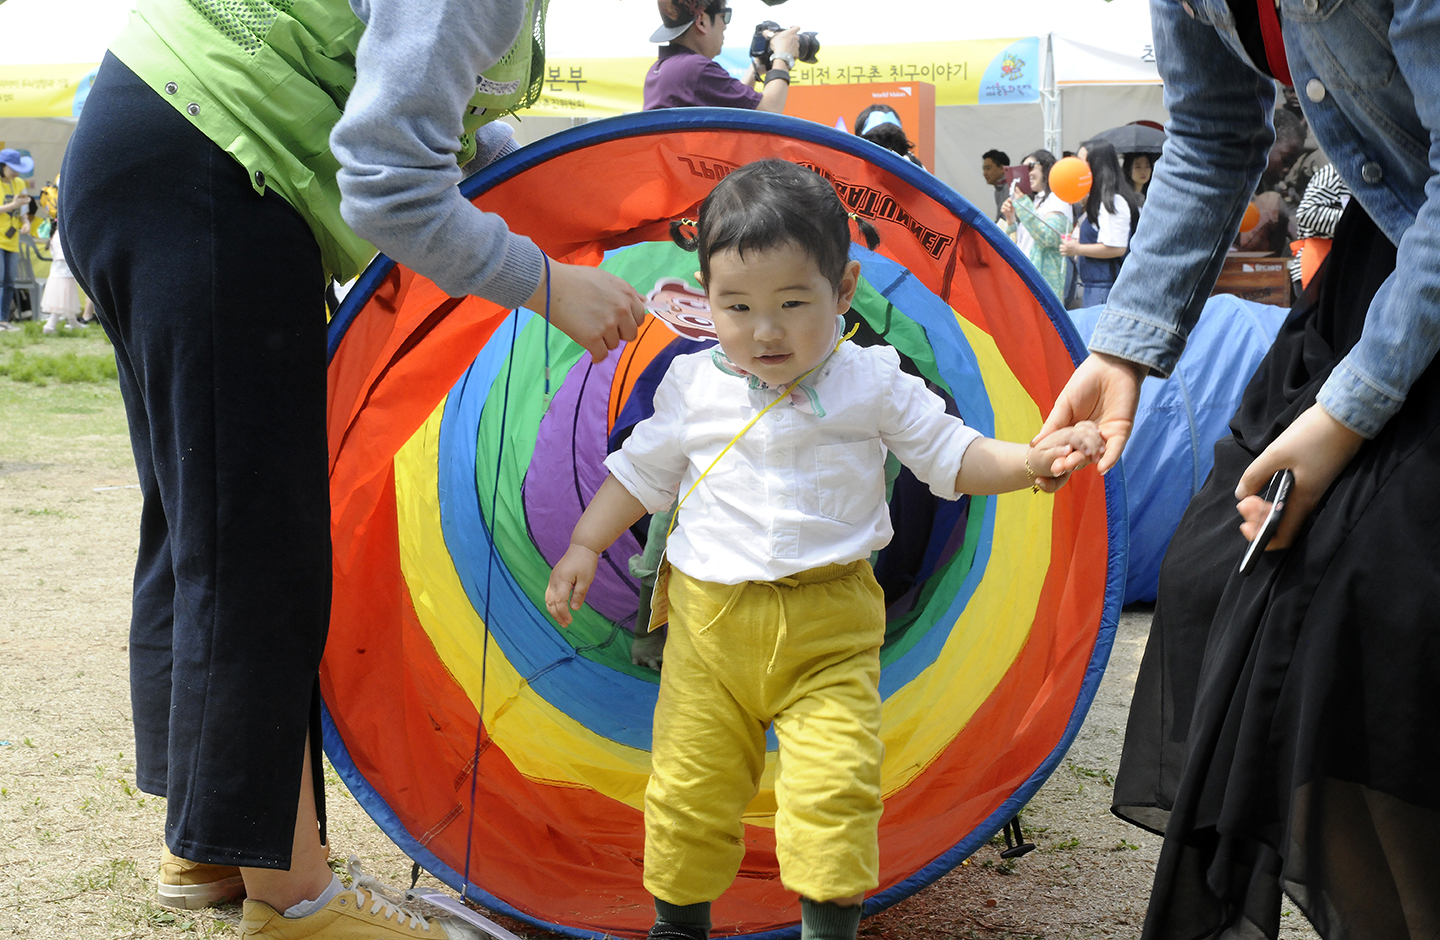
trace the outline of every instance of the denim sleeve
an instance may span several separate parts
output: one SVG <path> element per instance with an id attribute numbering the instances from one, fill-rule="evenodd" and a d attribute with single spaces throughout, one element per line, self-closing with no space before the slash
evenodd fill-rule
<path id="1" fill-rule="evenodd" d="M 1429 173 L 1424 190 L 1424 200 L 1413 224 L 1404 233 L 1397 246 L 1396 268 L 1371 301 L 1360 340 L 1334 369 L 1316 398 L 1329 415 L 1366 438 L 1374 437 L 1401 406 L 1412 385 L 1429 366 L 1440 347 L 1440 69 L 1435 52 L 1440 48 L 1440 7 L 1427 0 L 1397 0 L 1388 35 L 1402 79 L 1413 89 L 1416 112 L 1429 135 Z"/>
<path id="2" fill-rule="evenodd" d="M 461 172 L 456 162 L 464 110 L 476 87 L 476 77 L 501 58 L 519 33 L 524 15 L 524 0 L 356 0 L 351 4 L 367 25 L 357 51 L 357 80 L 342 117 L 331 134 L 331 147 L 341 165 L 337 177 L 342 196 L 341 213 L 355 231 L 389 256 L 423 274 L 452 296 L 477 295 L 509 307 L 519 306 L 540 283 L 543 257 L 531 240 L 512 234 L 501 217 L 480 211 L 458 193 Z"/>
<path id="3" fill-rule="evenodd" d="M 1189 16 L 1178 0 L 1151 0 L 1151 13 L 1157 65 L 1164 84 L 1164 101 L 1170 115 L 1164 152 L 1157 163 L 1127 262 L 1123 266 L 1091 338 L 1089 349 L 1149 366 L 1152 375 L 1169 376 L 1215 282 L 1249 200 L 1264 169 L 1273 137 L 1272 117 L 1275 95 L 1273 83 L 1237 58 L 1212 26 Z"/>

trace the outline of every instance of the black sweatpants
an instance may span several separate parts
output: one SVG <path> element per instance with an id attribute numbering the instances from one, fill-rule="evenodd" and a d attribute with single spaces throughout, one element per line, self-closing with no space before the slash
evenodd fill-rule
<path id="1" fill-rule="evenodd" d="M 198 861 L 278 869 L 289 865 L 307 728 L 311 729 L 319 799 L 318 667 L 325 641 L 331 584 L 327 471 L 324 280 L 318 246 L 304 218 L 274 191 L 257 194 L 245 169 L 114 57 L 107 53 L 68 149 L 61 181 L 61 237 L 67 257 L 114 345 L 143 499 L 130 643 L 138 786 L 168 799 L 165 840 L 175 854 Z"/>

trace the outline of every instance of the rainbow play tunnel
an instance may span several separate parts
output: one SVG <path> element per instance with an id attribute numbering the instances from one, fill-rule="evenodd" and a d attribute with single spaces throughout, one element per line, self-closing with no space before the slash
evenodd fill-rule
<path id="1" fill-rule="evenodd" d="M 598 363 L 530 311 L 508 312 L 476 298 L 449 299 L 425 279 L 378 258 L 331 324 L 330 419 L 335 579 L 331 634 L 322 671 L 328 753 L 353 792 L 399 845 L 441 878 L 487 906 L 572 935 L 644 936 L 653 914 L 641 882 L 643 798 L 658 674 L 629 661 L 638 587 L 627 566 L 645 531 L 625 536 L 602 561 L 602 575 L 574 626 L 562 632 L 544 613 L 543 589 L 576 519 L 604 477 L 603 458 L 650 409 L 650 397 L 673 356 L 700 348 L 652 319 L 637 338 Z M 883 673 L 886 808 L 881 823 L 882 886 L 866 909 L 878 910 L 930 882 L 983 844 L 1043 782 L 1076 731 L 1104 667 L 1125 576 L 1124 503 L 1118 473 L 1103 479 L 1085 470 L 1056 496 L 1021 493 L 941 503 L 902 472 L 890 494 L 897 538 L 876 562 L 889 607 Z M 669 243 L 668 222 L 688 215 L 729 170 L 760 157 L 784 157 L 822 172 L 854 211 L 874 221 L 883 240 L 877 253 L 854 245 L 864 281 L 850 317 L 862 326 L 857 341 L 890 343 L 971 425 L 1000 438 L 1028 441 L 1072 370 L 1080 346 L 1058 306 L 988 220 L 931 176 L 864 141 L 814 124 L 749 112 L 688 110 L 636 115 L 587 125 L 526 148 L 464 183 L 466 194 L 561 261 L 602 265 L 646 293 L 663 277 L 692 277 L 696 259 Z M 736 884 L 715 907 L 717 934 L 792 935 L 799 907 L 778 883 L 769 772 L 747 816 L 748 855 Z M 543 395 L 548 360 L 553 398 Z"/>

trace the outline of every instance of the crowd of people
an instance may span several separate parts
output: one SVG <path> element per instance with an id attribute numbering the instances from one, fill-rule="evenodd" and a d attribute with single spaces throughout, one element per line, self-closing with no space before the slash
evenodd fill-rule
<path id="1" fill-rule="evenodd" d="M 1076 151 L 1093 178 L 1087 196 L 1071 204 L 1052 191 L 1053 153 L 982 155 L 998 219 L 1052 291 L 1078 304 L 1105 305 L 1083 361 L 1031 442 L 992 441 L 967 428 L 884 348 L 846 345 L 842 315 L 858 285 L 849 245 L 877 237 L 814 173 L 774 160 L 729 174 L 674 239 L 696 257 L 716 319 L 717 351 L 679 359 L 657 394 L 656 412 L 606 464 L 612 475 L 577 527 L 546 598 L 560 624 L 580 605 L 599 550 L 646 511 L 662 512 L 702 479 L 719 445 L 809 491 L 830 485 L 849 518 L 788 513 L 807 550 L 774 546 L 780 511 L 749 487 L 674 515 L 666 599 L 679 648 L 666 658 L 646 812 L 645 883 L 655 896 L 654 940 L 701 940 L 744 852 L 736 827 L 754 785 L 755 729 L 774 722 L 799 796 L 779 809 L 781 881 L 798 892 L 806 940 L 854 940 L 863 897 L 877 886 L 879 646 L 885 612 L 866 558 L 887 540 L 882 458 L 887 449 L 917 468 L 937 495 L 1059 489 L 1082 466 L 1114 467 L 1130 435 L 1143 377 L 1170 375 L 1228 249 L 1300 245 L 1297 275 L 1307 285 L 1246 396 L 1168 553 L 1115 791 L 1115 813 L 1165 835 L 1143 939 L 1277 935 L 1281 892 L 1291 895 L 1325 938 L 1440 936 L 1440 809 L 1433 756 L 1440 751 L 1440 657 L 1431 608 L 1440 588 L 1437 510 L 1440 314 L 1432 137 L 1440 11 L 1361 0 L 1296 17 L 1288 4 L 1193 0 L 1151 8 L 1170 121 L 1163 159 L 1093 137 Z M 242 938 L 400 938 L 431 931 L 426 917 L 330 872 L 319 764 L 318 681 L 331 589 L 326 428 L 326 284 L 351 278 L 377 248 L 453 294 L 539 310 L 598 360 L 637 334 L 645 306 L 630 284 L 597 269 L 560 263 L 458 194 L 463 171 L 513 150 L 508 128 L 493 121 L 526 94 L 536 5 L 525 0 L 377 0 L 293 5 L 287 21 L 316 41 L 309 57 L 241 46 L 184 0 L 154 0 L 141 6 L 102 62 L 66 158 L 51 237 L 114 343 L 143 501 L 131 624 L 132 692 L 140 789 L 168 797 L 159 892 L 164 903 L 196 907 L 245 893 Z M 659 0 L 661 52 L 646 81 L 646 108 L 712 104 L 783 111 L 800 31 L 775 30 L 768 55 L 738 81 L 714 64 L 731 14 L 724 0 Z M 14 239 L 41 214 L 22 180 L 29 160 L 0 151 L 0 324 L 10 314 Z M 801 387 L 876 442 L 842 474 L 816 475 L 818 446 L 855 447 L 793 403 Z M 854 133 L 914 157 L 898 115 L 879 107 L 856 116 Z M 1254 578 L 1236 573 L 1238 557 L 1264 531 L 1271 542 Z M 767 443 L 779 430 L 745 433 L 773 408 L 771 426 L 810 443 L 783 454 Z M 1263 486 L 1285 470 L 1294 478 L 1282 519 Z M 837 716 L 821 741 L 807 727 L 805 708 Z M 76 305 L 59 274 L 52 327 Z M 473 937 L 463 923 L 440 916 L 438 936 Z M 724 627 L 743 620 L 751 640 L 739 643 Z M 1238 232 L 1252 203 L 1262 224 Z"/>
<path id="2" fill-rule="evenodd" d="M 994 191 L 997 220 L 1067 308 L 1103 305 L 1127 255 L 1160 153 L 1152 150 L 1122 152 L 1102 138 L 1085 141 L 1073 155 L 1087 162 L 1093 180 L 1091 192 L 1082 201 L 1067 205 L 1049 187 L 1049 172 L 1058 158 L 1043 148 L 1028 155 L 1018 164 L 1026 170 L 1025 183 L 1007 174 L 1010 157 L 1003 151 L 990 149 L 981 156 L 981 174 Z M 1350 193 L 1316 140 L 1298 104 L 1294 89 L 1276 82 L 1281 104 L 1271 115 L 1275 139 L 1251 200 L 1257 220 L 1238 234 L 1232 246 L 1235 250 L 1288 257 L 1294 295 L 1298 295 L 1323 259 Z"/>
<path id="3" fill-rule="evenodd" d="M 45 320 L 42 332 L 53 335 L 59 328 L 80 329 L 88 326 L 94 315 L 86 309 L 87 319 L 81 320 L 83 297 L 65 259 L 57 225 L 58 187 L 48 180 L 34 198 L 29 193 L 34 166 L 33 158 L 13 148 L 0 149 L 0 331 L 18 331 L 17 319 L 34 314 L 37 299 L 30 289 L 21 289 L 17 277 L 23 263 L 37 260 L 50 262 L 43 289 L 38 298 L 38 311 Z M 22 245 L 27 239 L 32 257 L 22 259 Z"/>

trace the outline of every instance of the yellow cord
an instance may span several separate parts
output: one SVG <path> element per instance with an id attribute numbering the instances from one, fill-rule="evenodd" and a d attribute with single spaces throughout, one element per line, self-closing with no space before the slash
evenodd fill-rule
<path id="1" fill-rule="evenodd" d="M 721 458 L 759 421 L 761 417 L 782 400 L 787 399 L 793 390 L 807 377 L 822 366 L 835 351 L 858 331 L 858 323 L 838 340 L 831 354 L 827 355 L 821 362 L 792 381 L 778 397 L 768 404 L 750 420 L 712 461 L 706 469 L 696 480 L 677 505 L 667 529 L 667 541 L 677 522 L 680 509 L 705 477 L 718 463 Z"/>

